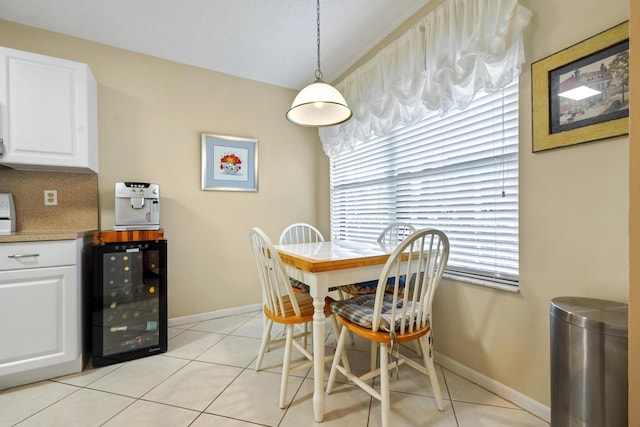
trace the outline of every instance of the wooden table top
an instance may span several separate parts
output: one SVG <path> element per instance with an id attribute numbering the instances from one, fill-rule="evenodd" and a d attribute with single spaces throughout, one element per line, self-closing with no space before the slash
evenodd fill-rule
<path id="1" fill-rule="evenodd" d="M 372 265 L 383 264 L 387 261 L 394 248 L 378 243 L 374 243 L 347 241 L 327 241 L 325 242 L 275 245 L 283 262 L 300 269 L 314 273 L 361 267 Z"/>

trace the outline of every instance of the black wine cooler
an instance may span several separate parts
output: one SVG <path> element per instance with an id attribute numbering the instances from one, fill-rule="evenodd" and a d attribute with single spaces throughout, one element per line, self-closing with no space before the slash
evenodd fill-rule
<path id="1" fill-rule="evenodd" d="M 167 240 L 156 241 L 130 241 L 97 244 L 93 246 L 92 342 L 93 366 L 103 366 L 166 352 L 167 348 Z"/>

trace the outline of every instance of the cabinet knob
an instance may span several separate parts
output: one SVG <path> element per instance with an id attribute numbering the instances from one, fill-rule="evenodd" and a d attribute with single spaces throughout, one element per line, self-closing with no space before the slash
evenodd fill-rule
<path id="1" fill-rule="evenodd" d="M 2 138 L 0 138 L 0 159 L 2 159 L 4 155 L 4 143 Z"/>

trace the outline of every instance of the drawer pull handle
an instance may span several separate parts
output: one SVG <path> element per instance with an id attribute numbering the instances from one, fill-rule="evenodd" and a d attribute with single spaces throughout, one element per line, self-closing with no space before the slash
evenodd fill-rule
<path id="1" fill-rule="evenodd" d="M 35 254 L 20 254 L 8 255 L 8 258 L 20 258 L 33 257 L 37 257 L 41 255 L 37 253 L 33 253 Z"/>

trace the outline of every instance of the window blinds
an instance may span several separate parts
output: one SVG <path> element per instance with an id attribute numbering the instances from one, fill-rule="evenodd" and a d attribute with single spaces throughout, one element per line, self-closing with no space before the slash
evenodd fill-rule
<path id="1" fill-rule="evenodd" d="M 443 117 L 435 112 L 416 124 L 398 127 L 387 136 L 374 138 L 366 142 L 358 142 L 354 150 L 342 153 L 331 159 L 330 184 L 331 226 L 332 239 L 374 241 L 384 226 L 393 221 L 407 221 L 419 228 L 435 227 L 443 231 L 449 236 L 451 248 L 446 276 L 470 282 L 510 287 L 517 284 L 519 262 L 518 249 L 518 82 L 490 94 L 479 94 L 464 111 L 453 110 Z"/>

